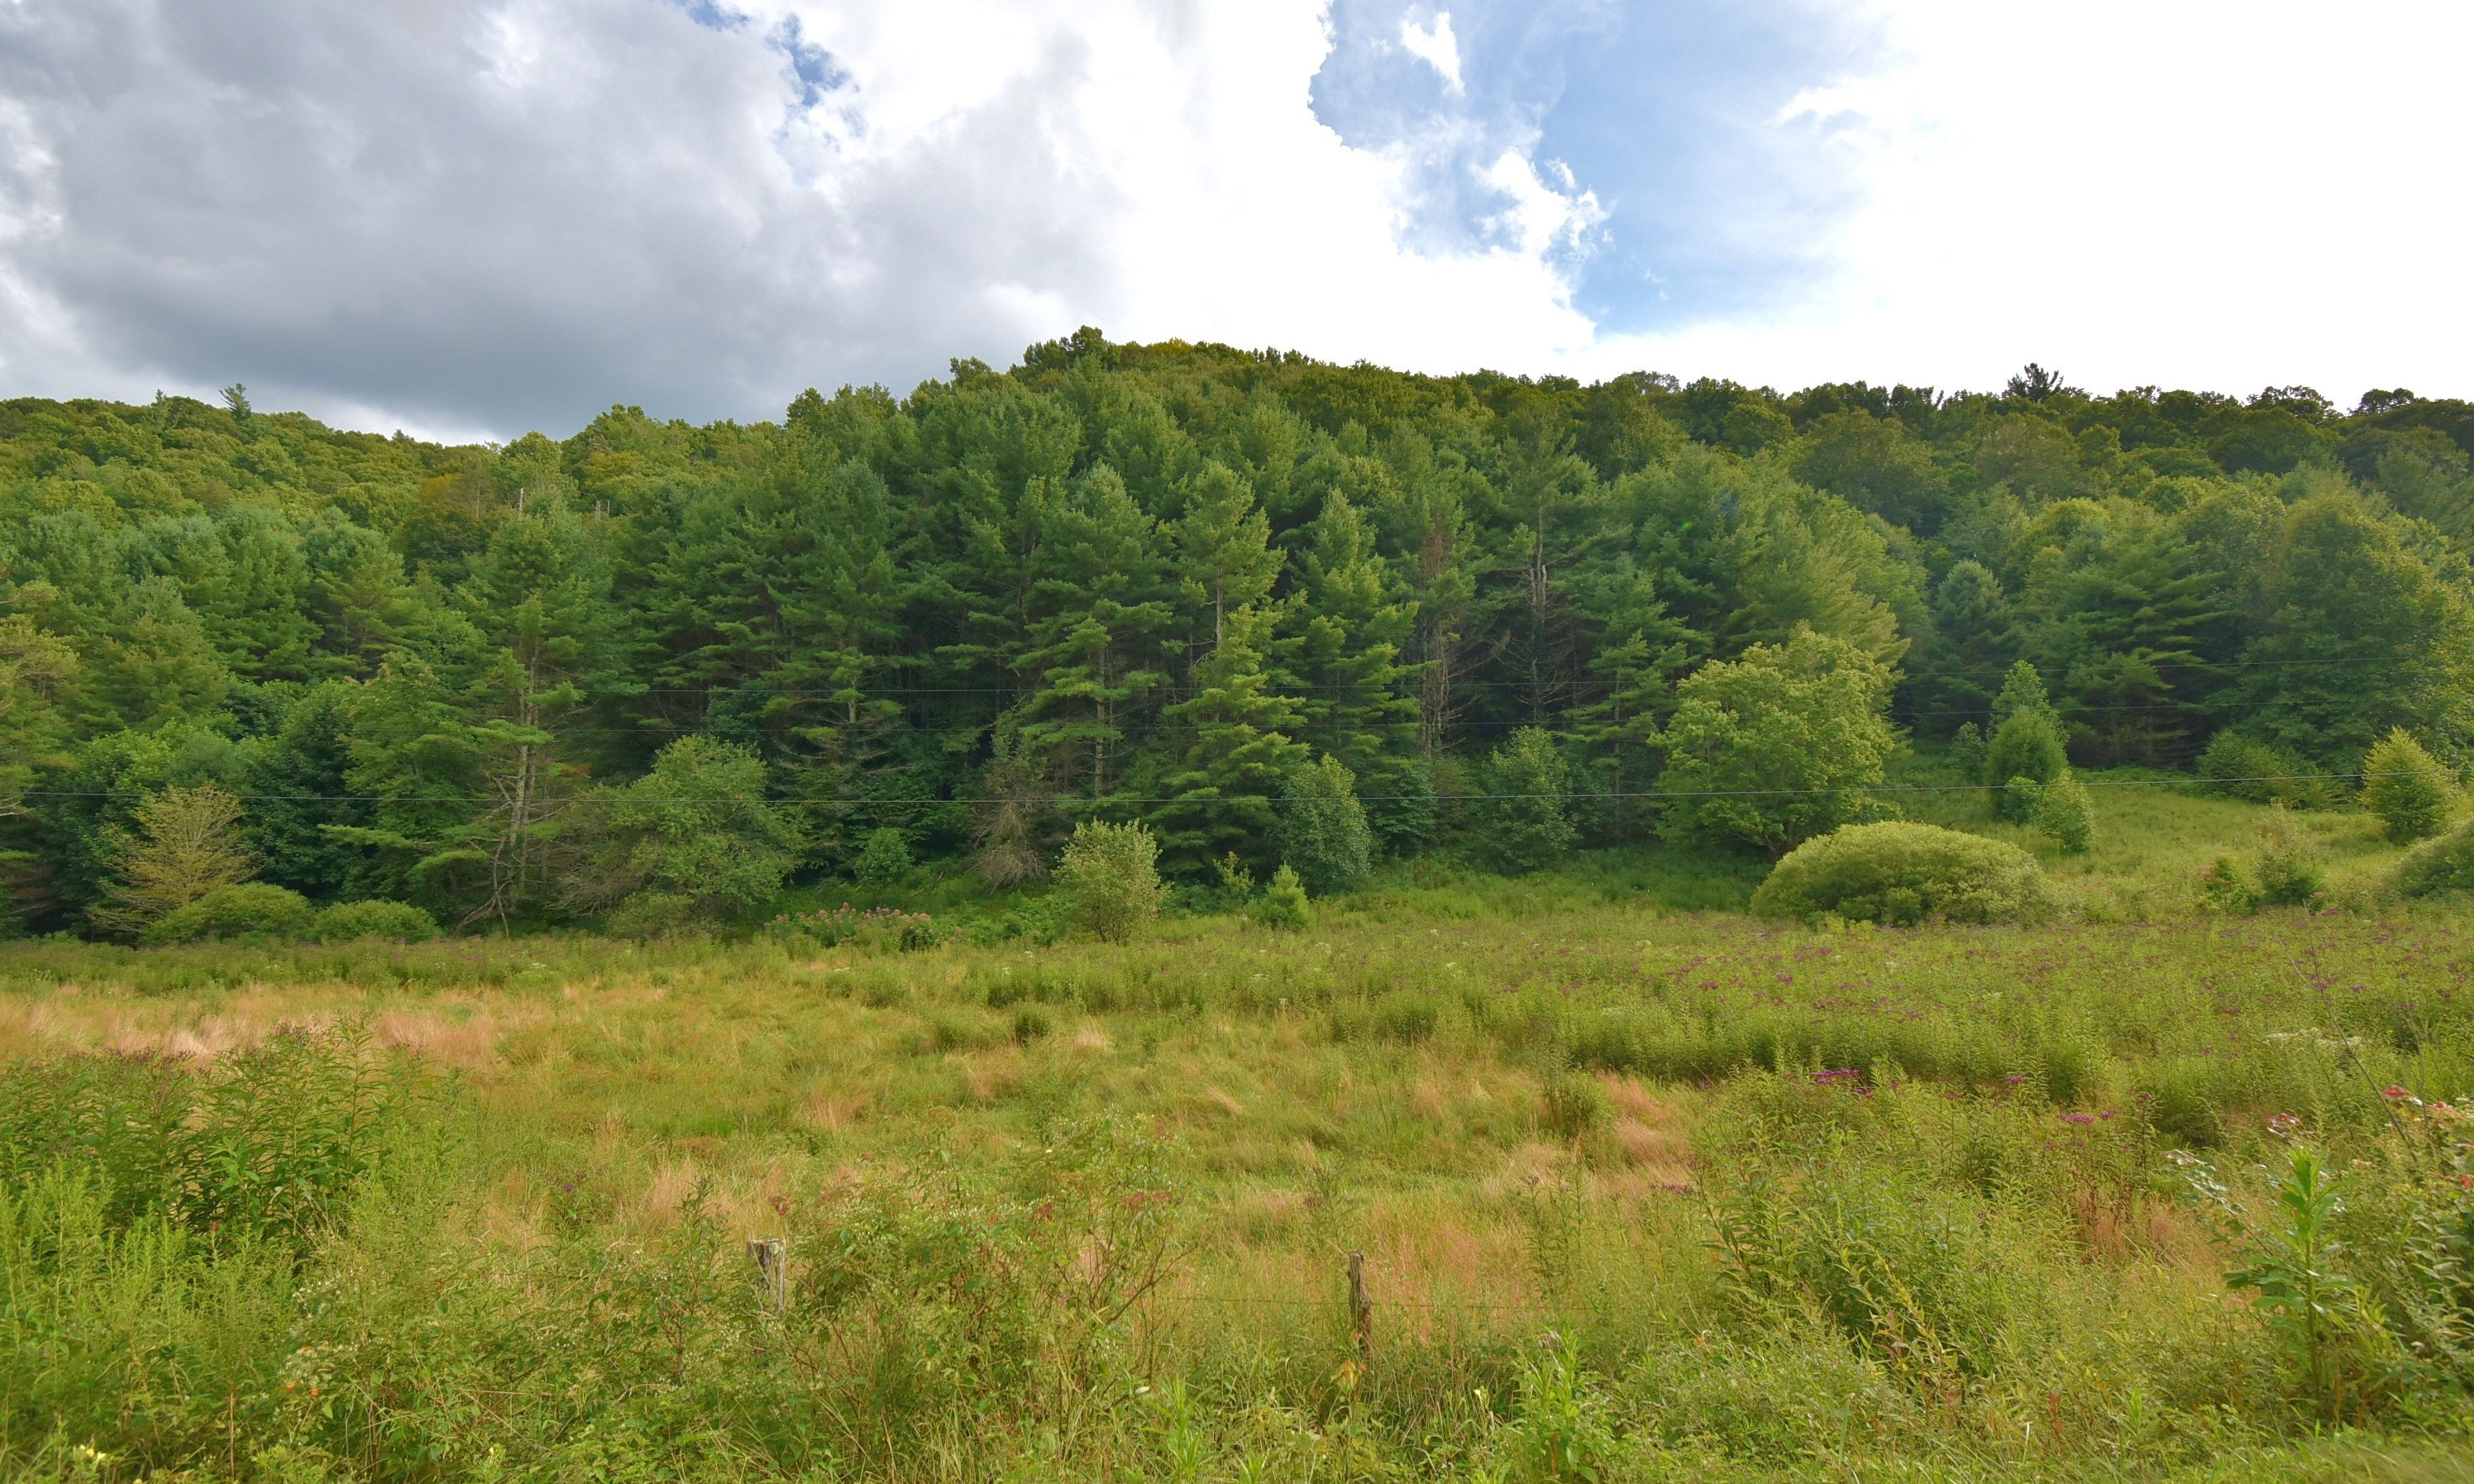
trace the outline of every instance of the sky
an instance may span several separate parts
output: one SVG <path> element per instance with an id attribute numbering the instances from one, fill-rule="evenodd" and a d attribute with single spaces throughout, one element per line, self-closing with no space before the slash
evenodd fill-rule
<path id="1" fill-rule="evenodd" d="M 1640 369 L 1789 388 L 1833 378 L 1990 389 L 2031 358 L 2088 387 L 2313 385 L 2344 405 L 2371 386 L 2474 397 L 2474 199 L 2462 182 L 2474 133 L 2474 8 L 2457 0 L 0 0 L 0 396 L 205 396 L 239 380 L 259 408 L 301 407 L 336 425 L 465 439 L 570 432 L 613 402 L 695 420 L 773 417 L 801 387 L 880 382 L 902 392 L 961 356 L 1009 365 L 1027 345 L 1092 324 L 1118 340 L 1205 339 L 1441 373 L 1476 369 L 1594 379 Z"/>

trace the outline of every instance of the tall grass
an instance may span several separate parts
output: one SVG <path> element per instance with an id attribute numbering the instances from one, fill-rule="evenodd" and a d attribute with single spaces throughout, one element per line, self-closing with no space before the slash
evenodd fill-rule
<path id="1" fill-rule="evenodd" d="M 2464 1416 L 2473 1219 L 2453 1100 L 2474 1088 L 2474 1032 L 2457 998 L 2474 950 L 2462 915 L 2302 915 L 2049 929 L 1817 934 L 1615 904 L 1461 918 L 1402 897 L 1295 935 L 1193 920 L 1128 946 L 631 946 L 577 940 L 138 953 L 38 943 L 0 951 L 0 1281 L 6 1282 L 0 1454 L 19 1476 L 127 1479 L 1022 1478 L 2320 1476 L 2371 1450 L 2449 1448 Z M 2293 1248 L 2278 1192 L 2297 1145 L 2336 1171 L 2345 1208 L 2309 1251 L 2349 1301 L 2312 1360 L 2260 1290 L 2227 1284 Z M 786 1242 L 786 1302 L 756 1283 L 748 1238 Z M 1360 1350 L 1343 1275 L 1365 1253 L 1374 1325 Z"/>

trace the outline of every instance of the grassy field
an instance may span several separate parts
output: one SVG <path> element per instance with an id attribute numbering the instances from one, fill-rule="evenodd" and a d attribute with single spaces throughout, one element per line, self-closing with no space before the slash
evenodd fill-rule
<path id="1" fill-rule="evenodd" d="M 2382 902 L 2375 885 L 2395 853 L 2350 814 L 2286 820 L 2320 845 L 2334 907 L 2223 919 L 2192 912 L 2198 868 L 2251 842 L 2268 812 L 2157 788 L 2099 790 L 2107 840 L 2090 859 L 2050 862 L 2086 919 L 2042 929 L 1809 932 L 1735 915 L 1759 872 L 1649 855 L 1516 883 L 1407 870 L 1291 934 L 1226 917 L 1174 918 L 1127 947 L 1018 939 L 922 948 L 551 939 L 138 951 L 46 942 L 0 952 L 0 1151 L 12 1161 L 0 1219 L 6 1295 L 0 1455 L 16 1477 L 224 1479 L 2462 1478 L 2474 1336 L 2474 1202 L 2452 1100 L 2474 1099 L 2474 914 Z M 1988 829 L 1964 796 L 1919 795 L 1913 813 Z M 764 1287 L 747 1243 L 784 1239 L 783 1285 Z M 1350 1254 L 1363 1253 L 1364 1325 L 1350 1307 Z"/>

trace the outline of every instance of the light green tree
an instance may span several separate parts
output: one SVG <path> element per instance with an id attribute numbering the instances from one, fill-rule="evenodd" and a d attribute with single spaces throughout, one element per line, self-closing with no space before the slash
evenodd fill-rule
<path id="1" fill-rule="evenodd" d="M 587 908 L 612 902 L 646 923 L 739 917 L 769 901 L 796 864 L 802 841 L 799 831 L 764 794 L 764 766 L 750 749 L 692 735 L 665 746 L 647 775 L 607 796 L 599 805 L 608 833 L 584 880 L 567 893 L 570 905 Z"/>
<path id="2" fill-rule="evenodd" d="M 2371 748 L 2364 766 L 2363 804 L 2382 820 L 2388 839 L 2402 845 L 2438 833 L 2446 823 L 2450 803 L 2450 777 L 2425 748 L 2402 728 L 2393 729 Z"/>
<path id="3" fill-rule="evenodd" d="M 1568 810 L 1569 768 L 1553 734 L 1538 727 L 1522 728 L 1491 755 L 1481 774 L 1481 793 L 1470 813 L 1478 827 L 1473 846 L 1480 858 L 1508 874 L 1525 873 L 1555 864 L 1570 850 L 1578 836 Z"/>
<path id="4" fill-rule="evenodd" d="M 243 845 L 240 829 L 242 802 L 228 790 L 210 784 L 187 788 L 169 788 L 148 797 L 135 811 L 135 832 L 109 831 L 109 850 L 117 878 L 108 889 L 105 901 L 88 912 L 89 920 L 102 931 L 133 935 L 219 889 L 247 881 L 257 868 Z"/>
<path id="5" fill-rule="evenodd" d="M 1679 686 L 1679 705 L 1661 739 L 1668 757 L 1659 790 L 1669 796 L 1664 833 L 1679 842 L 1749 844 L 1777 859 L 1813 836 L 1827 834 L 1873 808 L 1867 789 L 1880 783 L 1897 742 L 1884 714 L 1891 683 L 1889 667 L 1850 643 L 1800 627 L 1784 645 L 1753 645 L 1738 660 L 1708 663 Z"/>
<path id="6" fill-rule="evenodd" d="M 1357 798 L 1355 778 L 1337 759 L 1325 753 L 1314 766 L 1292 770 L 1278 812 L 1274 838 L 1282 860 L 1317 897 L 1353 890 L 1364 880 L 1370 865 L 1371 839 L 1365 810 Z"/>
<path id="7" fill-rule="evenodd" d="M 1144 824 L 1085 821 L 1077 826 L 1060 858 L 1054 876 L 1075 926 L 1105 941 L 1128 942 L 1136 929 L 1157 915 L 1166 891 L 1156 870 L 1159 843 Z"/>

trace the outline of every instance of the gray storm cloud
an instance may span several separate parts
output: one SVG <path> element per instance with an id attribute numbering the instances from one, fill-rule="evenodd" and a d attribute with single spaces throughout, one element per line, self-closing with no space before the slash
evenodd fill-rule
<path id="1" fill-rule="evenodd" d="M 928 376 L 954 353 L 1000 356 L 1111 304 L 1103 226 L 1121 206 L 1110 182 L 1074 171 L 1072 92 L 1087 61 L 1069 35 L 1018 64 L 1003 85 L 890 147 L 871 137 L 858 90 L 802 83 L 777 28 L 699 25 L 684 9 L 651 0 L 521 0 L 509 4 L 245 0 L 206 7 L 129 0 L 23 0 L 0 8 L 0 382 L 13 394 L 116 395 L 248 380 L 265 404 L 364 409 L 443 427 L 567 429 L 617 400 L 692 417 L 767 415 L 802 384 Z"/>

